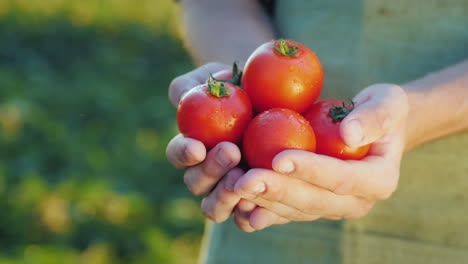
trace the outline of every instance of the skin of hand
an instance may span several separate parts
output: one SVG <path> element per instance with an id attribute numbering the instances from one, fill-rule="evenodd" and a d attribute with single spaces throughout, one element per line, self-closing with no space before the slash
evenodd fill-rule
<path id="1" fill-rule="evenodd" d="M 259 45 L 275 38 L 274 31 L 270 20 L 258 1 L 244 0 L 210 0 L 188 1 L 180 0 L 180 7 L 182 35 L 187 48 L 195 62 L 198 65 L 212 61 L 231 63 L 236 60 L 241 68 L 248 57 Z M 234 144 L 226 142 L 220 143 L 208 153 L 201 142 L 178 135 L 169 144 L 166 151 L 167 158 L 176 168 L 187 169 L 184 178 L 188 188 L 194 195 L 202 195 L 210 193 L 202 202 L 202 209 L 206 216 L 217 223 L 225 220 L 232 214 L 232 210 L 236 205 L 244 211 L 256 205 L 240 198 L 237 194 L 229 190 L 224 186 L 232 186 L 244 171 L 234 167 L 240 162 L 240 151 Z M 171 84 L 169 90 L 169 98 L 176 107 L 183 93 L 204 81 L 208 78 L 207 71 L 200 68 L 175 79 Z M 213 73 L 232 68 L 224 64 L 216 63 L 209 63 L 202 67 Z M 223 38 L 218 38 L 218 34 L 223 34 Z"/>
<path id="2" fill-rule="evenodd" d="M 273 170 L 251 169 L 244 174 L 237 168 L 228 172 L 227 177 L 204 200 L 202 209 L 209 218 L 219 221 L 227 219 L 234 209 L 234 222 L 242 231 L 249 232 L 260 230 L 275 224 L 283 224 L 292 221 L 312 221 L 322 218 L 335 220 L 345 218 L 359 218 L 365 216 L 377 201 L 388 199 L 396 189 L 398 183 L 400 162 L 405 147 L 405 125 L 409 107 L 406 93 L 400 86 L 389 84 L 378 84 L 367 87 L 355 97 L 356 109 L 341 122 L 340 133 L 346 144 L 350 146 L 359 146 L 372 143 L 368 156 L 358 161 L 351 160 L 345 161 L 300 150 L 286 150 L 277 155 L 273 161 Z"/>
<path id="3" fill-rule="evenodd" d="M 241 199 L 238 195 L 233 192 L 228 190 L 225 186 L 232 186 L 244 172 L 240 169 L 236 167 L 240 161 L 241 155 L 239 148 L 234 144 L 229 142 L 221 142 L 208 152 L 202 142 L 190 138 L 186 138 L 182 135 L 178 133 L 169 143 L 166 149 L 166 156 L 169 162 L 175 167 L 179 169 L 185 169 L 184 177 L 184 181 L 190 191 L 195 195 L 201 195 L 210 194 L 202 201 L 202 209 L 207 217 L 216 222 L 221 222 L 226 220 L 232 213 L 234 207 Z M 232 66 L 220 63 L 209 63 L 194 70 L 178 77 L 171 82 L 169 89 L 169 100 L 176 106 L 185 93 L 194 87 L 205 82 L 208 79 L 210 71 L 216 77 L 220 79 L 229 79 Z"/>
<path id="4" fill-rule="evenodd" d="M 376 201 L 387 198 L 395 190 L 398 180 L 400 159 L 404 148 L 408 151 L 422 144 L 447 135 L 468 131 L 468 67 L 468 60 L 428 75 L 404 86 L 408 99 L 396 85 L 375 85 L 364 90 L 355 98 L 361 110 L 347 117 L 342 124 L 341 134 L 346 143 L 353 146 L 374 140 L 371 150 L 372 155 L 361 161 L 341 161 L 323 156 L 291 150 L 279 154 L 274 161 L 274 171 L 254 169 L 247 172 L 235 167 L 240 159 L 240 151 L 234 144 L 222 142 L 208 153 L 201 142 L 178 135 L 169 144 L 166 151 L 168 160 L 177 168 L 187 169 L 184 179 L 192 193 L 199 195 L 210 193 L 202 202 L 202 209 L 206 216 L 216 222 L 224 222 L 234 211 L 234 221 L 241 230 L 251 232 L 275 224 L 281 224 L 293 221 L 309 221 L 321 217 L 335 219 L 346 217 L 357 217 L 365 215 Z M 253 49 L 260 44 L 275 37 L 270 23 L 256 1 L 201 0 L 197 1 L 181 1 L 183 32 L 187 47 L 198 64 L 213 60 L 229 63 L 235 58 L 242 64 Z M 174 80 L 169 91 L 171 102 L 176 106 L 183 93 L 207 79 L 206 71 L 195 70 Z M 276 188 L 276 184 L 286 185 L 285 181 L 300 181 L 312 191 L 306 201 L 297 204 L 292 195 L 304 194 L 304 186 L 297 190 L 293 187 L 283 190 Z M 225 65 L 211 63 L 204 66 L 214 72 L 229 68 Z M 212 41 L 212 32 L 231 32 L 220 40 Z M 388 102 L 382 97 L 389 92 L 394 102 Z M 294 169 L 292 173 L 286 173 L 283 166 Z M 407 106 L 411 104 L 411 112 L 406 119 Z M 258 185 L 259 194 L 251 194 Z M 206 10 L 213 10 L 208 17 Z"/>
<path id="5" fill-rule="evenodd" d="M 376 201 L 388 198 L 397 187 L 399 166 L 402 153 L 434 139 L 458 133 L 468 132 L 468 85 L 468 59 L 404 85 L 403 90 L 395 85 L 382 84 L 371 86 L 359 93 L 354 99 L 358 107 L 342 123 L 340 134 L 348 145 L 353 146 L 374 142 L 370 151 L 370 156 L 361 161 L 342 161 L 319 155 L 293 150 L 289 150 L 279 154 L 273 162 L 274 171 L 254 169 L 241 176 L 242 172 L 237 171 L 229 181 L 239 179 L 236 183 L 226 185 L 227 190 L 219 189 L 216 195 L 209 196 L 205 199 L 210 206 L 203 211 L 212 218 L 224 219 L 234 206 L 232 206 L 239 198 L 232 195 L 232 190 L 245 199 L 240 200 L 234 210 L 234 221 L 241 230 L 248 232 L 259 230 L 274 224 L 281 224 L 293 221 L 310 221 L 320 217 L 332 219 L 364 216 L 371 208 Z M 306 200 L 295 200 L 302 194 Z M 303 185 L 297 186 L 299 179 Z M 290 187 L 289 182 L 297 184 Z M 224 201 L 219 204 L 216 199 Z M 307 188 L 310 192 L 304 193 Z"/>
<path id="6" fill-rule="evenodd" d="M 254 169 L 246 173 L 236 166 L 240 157 L 240 151 L 234 144 L 223 142 L 207 153 L 202 143 L 179 135 L 174 138 L 167 147 L 167 158 L 175 167 L 186 170 L 184 179 L 189 189 L 196 195 L 208 194 L 202 202 L 202 210 L 207 217 L 216 222 L 224 222 L 234 211 L 234 221 L 242 231 L 251 232 L 275 224 L 280 224 L 295 220 L 302 221 L 314 220 L 320 217 L 335 219 L 346 217 L 357 217 L 365 215 L 376 201 L 387 198 L 395 190 L 398 180 L 402 146 L 408 151 L 422 144 L 447 135 L 468 131 L 468 88 L 468 59 L 461 63 L 428 75 L 404 86 L 409 102 L 404 95 L 393 95 L 393 103 L 378 98 L 391 90 L 400 90 L 391 85 L 376 86 L 372 86 L 360 93 L 355 99 L 364 98 L 359 104 L 360 112 L 355 111 L 342 123 L 341 134 L 346 143 L 353 147 L 363 134 L 362 143 L 376 138 L 371 150 L 372 155 L 361 161 L 340 161 L 327 157 L 293 150 L 280 153 L 274 161 L 274 171 Z M 202 0 L 198 1 L 181 1 L 181 9 L 184 38 L 187 47 L 198 64 L 214 60 L 229 63 L 235 58 L 241 66 L 250 53 L 260 44 L 275 37 L 270 23 L 256 1 Z M 169 91 L 171 101 L 175 106 L 186 91 L 206 80 L 208 71 L 197 69 L 174 80 Z M 276 188 L 276 184 L 287 185 L 286 181 L 299 181 L 312 190 L 307 200 L 297 204 L 293 199 L 304 192 L 304 186 L 297 190 L 293 187 L 283 190 Z M 217 63 L 211 63 L 203 66 L 213 73 L 230 67 Z M 231 32 L 224 38 L 213 41 L 211 32 Z M 404 118 L 409 104 L 412 109 L 405 124 L 400 124 L 395 118 Z M 261 194 L 252 194 L 252 188 L 256 186 Z M 294 169 L 292 173 L 286 173 L 283 166 Z M 206 10 L 213 10 L 208 17 Z M 358 120 L 361 128 L 357 124 L 353 119 Z M 366 125 L 371 123 L 377 127 Z M 406 143 L 401 143 L 405 137 Z"/>

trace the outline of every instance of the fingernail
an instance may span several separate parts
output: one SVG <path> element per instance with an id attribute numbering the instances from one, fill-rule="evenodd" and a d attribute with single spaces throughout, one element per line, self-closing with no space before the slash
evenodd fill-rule
<path id="1" fill-rule="evenodd" d="M 348 145 L 352 147 L 357 146 L 359 146 L 360 143 L 363 139 L 363 133 L 361 124 L 359 120 L 355 119 L 351 121 L 347 124 L 347 125 L 350 132 L 347 136 L 347 140 L 346 141 Z"/>
<path id="2" fill-rule="evenodd" d="M 219 149 L 216 154 L 216 159 L 218 163 L 219 164 L 224 167 L 229 167 L 231 163 L 231 160 L 229 158 L 222 149 Z"/>
<path id="3" fill-rule="evenodd" d="M 295 169 L 295 167 L 292 161 L 288 160 L 285 160 L 281 161 L 278 167 L 278 172 L 285 174 L 291 174 Z"/>
<path id="4" fill-rule="evenodd" d="M 263 193 L 266 189 L 266 187 L 264 183 L 262 182 L 260 183 L 259 183 L 253 188 L 251 193 L 257 195 Z"/>

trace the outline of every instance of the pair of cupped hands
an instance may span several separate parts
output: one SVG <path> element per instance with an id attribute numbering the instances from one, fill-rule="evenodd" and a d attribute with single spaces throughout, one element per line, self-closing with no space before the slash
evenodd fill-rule
<path id="1" fill-rule="evenodd" d="M 322 218 L 336 220 L 347 218 L 359 218 L 365 216 L 377 201 L 388 199 L 397 188 L 401 158 L 403 154 L 405 143 L 405 125 L 409 108 L 406 94 L 400 86 L 392 84 L 375 84 L 364 89 L 352 99 L 357 107 L 341 122 L 340 131 L 341 137 L 348 146 L 355 147 L 371 143 L 371 147 L 367 156 L 361 160 L 342 160 L 300 150 L 287 150 L 280 153 L 275 157 L 272 163 L 273 170 L 261 169 L 252 169 L 245 171 L 237 167 L 241 159 L 241 152 L 235 144 L 228 142 L 221 142 L 208 152 L 200 141 L 184 137 L 180 134 L 174 137 L 167 146 L 166 154 L 169 162 L 179 169 L 185 169 L 184 181 L 190 191 L 195 195 L 206 195 L 202 201 L 201 208 L 204 214 L 214 222 L 224 222 L 234 213 L 234 223 L 244 232 L 251 232 L 278 224 L 283 224 L 293 221 L 312 221 Z M 218 63 L 210 63 L 174 79 L 169 88 L 169 99 L 176 106 L 183 95 L 192 88 L 207 81 L 208 73 L 225 72 L 230 69 L 229 65 Z"/>

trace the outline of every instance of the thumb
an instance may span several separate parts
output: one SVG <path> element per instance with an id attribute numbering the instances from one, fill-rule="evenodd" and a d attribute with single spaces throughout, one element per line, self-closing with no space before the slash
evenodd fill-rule
<path id="1" fill-rule="evenodd" d="M 206 82 L 208 78 L 210 73 L 218 72 L 225 69 L 229 69 L 230 66 L 225 64 L 213 62 L 204 65 L 192 71 L 178 77 L 173 80 L 169 86 L 168 96 L 172 104 L 177 107 L 179 102 L 185 93 L 187 93 L 191 89 L 196 86 Z"/>
<path id="2" fill-rule="evenodd" d="M 368 87 L 358 94 L 354 99 L 356 106 L 354 110 L 341 122 L 340 129 L 341 136 L 346 145 L 353 147 L 358 147 L 372 143 L 398 128 L 407 115 L 408 109 L 408 101 L 406 93 L 400 86 L 391 84 L 377 84 Z"/>

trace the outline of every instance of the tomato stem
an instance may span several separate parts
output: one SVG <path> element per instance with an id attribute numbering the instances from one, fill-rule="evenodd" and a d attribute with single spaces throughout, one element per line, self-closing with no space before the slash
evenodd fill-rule
<path id="1" fill-rule="evenodd" d="M 350 99 L 349 100 L 348 98 L 349 102 L 347 105 L 344 101 L 342 104 L 342 106 L 334 106 L 329 109 L 329 114 L 333 121 L 334 122 L 339 122 L 343 120 L 354 108 L 355 107 L 355 103 Z"/>
<path id="2" fill-rule="evenodd" d="M 211 79 L 215 80 L 219 82 L 230 83 L 235 85 L 241 88 L 241 81 L 243 72 L 241 71 L 239 72 L 238 66 L 236 62 L 234 62 L 232 68 L 232 79 L 230 80 L 218 80 L 213 77 L 211 73 L 210 74 Z"/>
<path id="3" fill-rule="evenodd" d="M 276 51 L 278 51 L 281 55 L 291 57 L 295 57 L 299 55 L 298 50 L 300 49 L 296 46 L 293 46 L 289 41 L 289 45 L 288 46 L 288 41 L 284 39 L 280 39 L 276 41 L 274 45 Z"/>
<path id="4" fill-rule="evenodd" d="M 219 98 L 230 95 L 230 91 L 226 88 L 223 82 L 218 81 L 211 77 L 210 77 L 208 81 L 208 89 L 210 94 Z"/>

